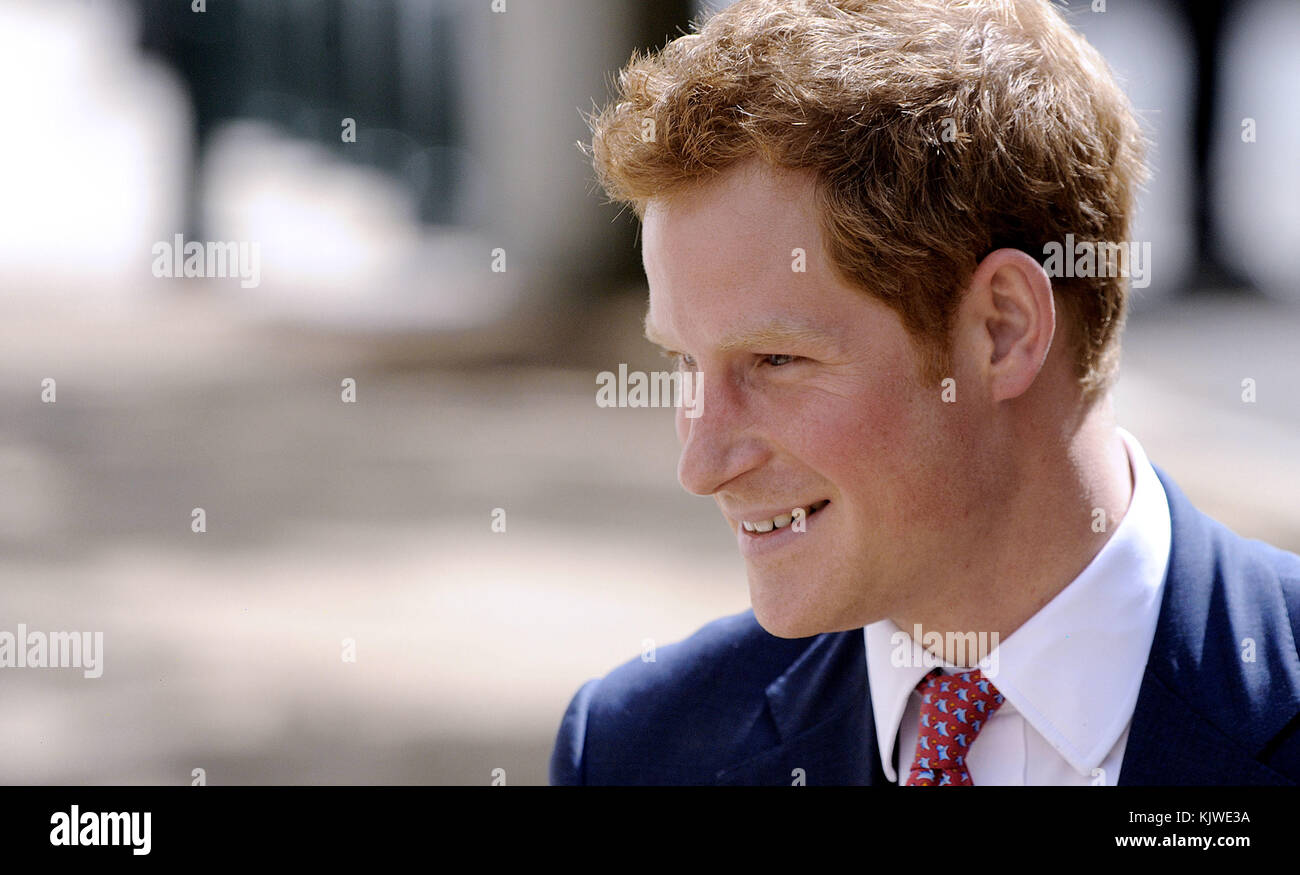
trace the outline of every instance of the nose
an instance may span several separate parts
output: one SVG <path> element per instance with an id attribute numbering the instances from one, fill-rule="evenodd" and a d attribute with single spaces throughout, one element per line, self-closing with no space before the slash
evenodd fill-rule
<path id="1" fill-rule="evenodd" d="M 677 431 L 682 447 L 678 468 L 678 480 L 688 492 L 699 495 L 711 495 L 735 478 L 760 465 L 766 452 L 753 427 L 752 417 L 741 390 L 723 380 L 711 379 L 701 390 L 708 394 L 699 417 L 689 418 L 683 408 L 678 408 L 676 420 Z"/>

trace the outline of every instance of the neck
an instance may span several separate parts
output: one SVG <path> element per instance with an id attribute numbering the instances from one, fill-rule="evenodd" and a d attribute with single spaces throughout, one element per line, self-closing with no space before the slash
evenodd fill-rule
<path id="1" fill-rule="evenodd" d="M 1034 448 L 995 473 L 996 483 L 988 484 L 968 518 L 982 522 L 952 544 L 952 555 L 963 557 L 960 566 L 935 574 L 929 588 L 916 587 L 928 597 L 907 606 L 891 619 L 906 633 L 914 635 L 918 625 L 923 633 L 937 632 L 946 645 L 943 657 L 956 664 L 972 665 L 983 653 L 965 657 L 954 651 L 954 634 L 972 633 L 995 648 L 1081 574 L 1108 541 L 1127 512 L 1135 486 L 1126 450 L 1115 428 L 1110 399 L 1106 396 L 1095 404 L 1067 435 L 1042 433 L 1019 436 L 1015 444 Z M 934 589 L 933 580 L 945 579 L 949 585 Z M 922 643 L 939 655 L 932 643 Z"/>

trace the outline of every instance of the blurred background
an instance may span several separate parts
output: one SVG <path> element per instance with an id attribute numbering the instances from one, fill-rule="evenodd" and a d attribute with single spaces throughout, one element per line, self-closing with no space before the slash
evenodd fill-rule
<path id="1" fill-rule="evenodd" d="M 658 48 L 707 8 L 679 0 L 0 0 L 0 595 L 0 629 L 103 631 L 104 676 L 87 681 L 79 670 L 0 670 L 6 743 L 0 747 L 0 783 L 185 784 L 200 767 L 210 783 L 489 784 L 499 768 L 509 784 L 545 784 L 549 750 L 568 699 L 585 680 L 749 604 L 742 562 L 713 502 L 679 489 L 671 409 L 598 409 L 593 400 L 597 372 L 666 366 L 640 335 L 646 296 L 633 218 L 606 204 L 576 143 L 588 135 L 582 116 L 610 98 L 612 77 L 635 48 Z M 1120 421 L 1202 509 L 1242 533 L 1300 552 L 1300 227 L 1299 4 L 1283 0 L 1175 4 L 1073 1 L 1067 13 L 1119 73 L 1156 145 L 1135 239 L 1153 242 L 1152 285 L 1134 292 L 1117 403 Z M 156 246 L 180 240 L 258 242 L 258 278 L 167 276 Z M 1242 380 L 1255 380 L 1257 401 L 1242 402 Z M 192 531 L 193 509 L 204 509 L 206 531 Z M 343 661 L 343 639 L 355 641 L 355 662 Z"/>

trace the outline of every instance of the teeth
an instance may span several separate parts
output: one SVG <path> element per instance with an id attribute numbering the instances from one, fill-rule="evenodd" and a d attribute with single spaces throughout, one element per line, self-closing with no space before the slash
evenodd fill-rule
<path id="1" fill-rule="evenodd" d="M 756 522 L 742 521 L 742 526 L 745 531 L 753 533 L 765 533 L 791 525 L 794 518 L 793 514 L 786 514 L 782 513 L 771 519 Z M 814 513 L 827 505 L 830 500 L 823 500 L 802 508 L 805 517 Z"/>

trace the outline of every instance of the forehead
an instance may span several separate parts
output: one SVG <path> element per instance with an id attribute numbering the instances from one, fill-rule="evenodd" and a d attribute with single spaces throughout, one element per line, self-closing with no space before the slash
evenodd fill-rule
<path id="1" fill-rule="evenodd" d="M 727 263 L 733 266 L 745 266 L 755 257 L 782 256 L 788 265 L 789 250 L 797 245 L 806 248 L 821 239 L 815 212 L 815 178 L 810 171 L 792 171 L 770 167 L 757 159 L 734 166 L 707 181 L 678 190 L 670 196 L 653 199 L 647 204 L 643 220 L 643 257 L 649 262 L 664 250 L 678 257 L 672 260 L 687 268 L 696 263 Z"/>
<path id="2" fill-rule="evenodd" d="M 649 203 L 644 213 L 642 258 L 651 290 L 647 326 L 662 333 L 676 333 L 687 322 L 738 323 L 741 316 L 773 310 L 814 319 L 821 304 L 817 291 L 831 280 L 825 259 L 820 257 L 822 237 L 815 209 L 815 178 L 811 172 L 776 170 L 756 160 L 732 168 L 711 180 Z M 803 272 L 793 269 L 802 251 Z"/>

